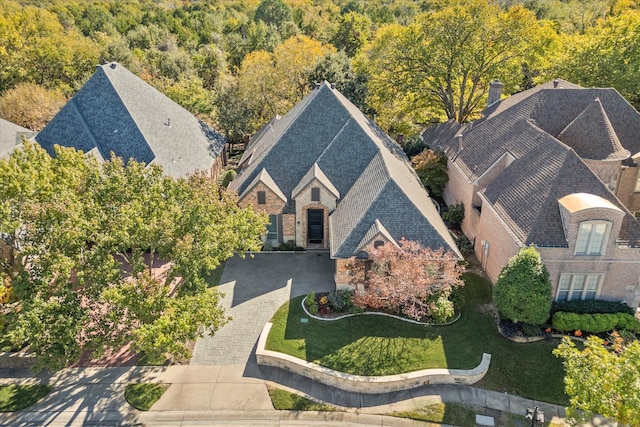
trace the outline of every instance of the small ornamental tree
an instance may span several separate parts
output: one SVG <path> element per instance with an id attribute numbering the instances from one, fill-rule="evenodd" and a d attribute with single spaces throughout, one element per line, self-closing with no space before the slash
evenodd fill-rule
<path id="1" fill-rule="evenodd" d="M 552 303 L 552 294 L 548 271 L 544 265 L 538 252 L 533 245 L 520 250 L 518 254 L 514 255 L 503 269 L 493 289 L 493 300 L 501 316 L 516 321 L 532 324 L 542 324 L 548 319 Z"/>
<path id="2" fill-rule="evenodd" d="M 598 413 L 623 425 L 634 426 L 640 425 L 640 381 L 638 381 L 638 372 L 640 368 L 640 341 L 633 341 L 626 346 L 621 338 L 615 340 L 612 351 L 604 346 L 602 339 L 591 335 L 586 341 L 583 348 L 579 349 L 570 339 L 564 338 L 562 342 L 553 352 L 555 356 L 562 358 L 566 373 L 564 379 L 565 391 L 571 400 L 567 412 L 570 417 L 579 417 L 583 415 L 590 417 Z"/>
<path id="3" fill-rule="evenodd" d="M 438 321 L 444 321 L 453 314 L 451 302 L 449 298 L 452 288 L 464 285 L 461 275 L 465 268 L 459 264 L 453 253 L 444 251 L 443 249 L 435 250 L 423 247 L 418 243 L 402 238 L 398 247 L 389 242 L 371 251 L 369 260 L 358 260 L 351 262 L 349 266 L 352 276 L 352 283 L 356 288 L 353 300 L 354 305 L 366 309 L 380 310 L 396 313 L 402 313 L 414 319 L 429 317 Z"/>
<path id="4" fill-rule="evenodd" d="M 416 172 L 420 178 L 424 186 L 428 188 L 433 195 L 437 197 L 442 197 L 445 186 L 449 179 L 448 174 L 447 165 L 448 159 L 444 153 L 426 149 L 412 158 L 412 163 Z"/>

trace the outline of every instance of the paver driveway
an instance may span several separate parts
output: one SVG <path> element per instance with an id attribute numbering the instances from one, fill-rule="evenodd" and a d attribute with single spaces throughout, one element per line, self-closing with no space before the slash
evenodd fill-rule
<path id="1" fill-rule="evenodd" d="M 293 297 L 311 292 L 325 292 L 336 290 L 333 275 L 335 271 L 335 262 L 330 259 L 328 252 L 309 251 L 302 253 L 260 253 L 242 259 L 237 256 L 227 261 L 218 291 L 225 294 L 222 304 L 233 320 L 216 332 L 213 338 L 209 336 L 199 339 L 196 343 L 190 365 L 231 365 L 246 364 L 263 327 L 282 304 Z"/>

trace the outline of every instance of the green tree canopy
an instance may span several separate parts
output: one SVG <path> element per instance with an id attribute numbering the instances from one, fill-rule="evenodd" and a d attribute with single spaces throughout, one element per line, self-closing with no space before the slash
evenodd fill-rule
<path id="1" fill-rule="evenodd" d="M 640 370 L 640 342 L 635 340 L 626 345 L 621 342 L 613 342 L 613 351 L 603 346 L 603 340 L 594 336 L 590 336 L 585 343 L 584 348 L 580 349 L 568 338 L 564 338 L 558 348 L 554 350 L 554 355 L 564 359 L 563 363 L 565 368 L 565 390 L 570 399 L 570 405 L 567 412 L 571 416 L 579 418 L 585 415 L 577 411 L 584 411 L 589 415 L 600 414 L 623 425 L 633 426 L 640 425 L 640 382 L 637 375 Z"/>
<path id="2" fill-rule="evenodd" d="M 515 91 L 522 79 L 520 70 L 523 62 L 535 67 L 555 38 L 553 30 L 537 21 L 533 13 L 521 6 L 515 6 L 503 11 L 497 4 L 481 0 L 456 0 L 451 1 L 436 1 L 432 10 L 417 16 L 414 23 L 405 27 L 394 25 L 381 28 L 365 53 L 370 71 L 370 90 L 372 97 L 371 104 L 382 114 L 385 109 L 391 117 L 380 117 L 386 122 L 390 123 L 407 115 L 417 121 L 443 114 L 448 118 L 463 122 L 468 120 L 483 107 L 490 81 L 498 77 L 509 91 Z"/>
<path id="3" fill-rule="evenodd" d="M 58 369 L 77 359 L 84 350 L 99 355 L 105 350 L 133 341 L 136 348 L 164 357 L 179 357 L 189 353 L 183 342 L 220 327 L 227 319 L 218 303 L 219 296 L 214 289 L 207 289 L 205 278 L 208 272 L 235 253 L 259 249 L 259 235 L 264 229 L 267 219 L 251 210 L 238 208 L 234 197 L 206 176 L 197 174 L 179 180 L 164 176 L 160 168 L 114 158 L 100 165 L 93 157 L 71 149 L 58 148 L 54 159 L 37 145 L 25 141 L 24 149 L 17 150 L 7 159 L 0 160 L 0 231 L 8 249 L 2 264 L 4 272 L 10 280 L 11 297 L 7 307 L 10 311 L 8 330 L 14 344 L 21 345 L 28 342 L 37 359 L 39 367 Z M 164 271 L 154 268 L 159 262 L 166 262 Z M 198 313 L 184 313 L 186 306 Z"/>
<path id="4" fill-rule="evenodd" d="M 518 254 L 514 255 L 503 269 L 493 289 L 493 301 L 502 317 L 531 324 L 542 324 L 548 319 L 552 303 L 552 292 L 548 272 L 538 252 L 533 245 L 520 250 Z"/>

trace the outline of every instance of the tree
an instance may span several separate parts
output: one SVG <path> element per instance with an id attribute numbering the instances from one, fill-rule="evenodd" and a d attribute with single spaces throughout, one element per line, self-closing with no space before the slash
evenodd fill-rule
<path id="1" fill-rule="evenodd" d="M 352 283 L 356 288 L 353 301 L 356 306 L 404 314 L 416 320 L 428 316 L 442 322 L 453 314 L 453 305 L 449 298 L 452 288 L 464 285 L 460 275 L 465 271 L 453 254 L 442 249 L 434 250 L 423 247 L 417 242 L 401 239 L 398 246 L 388 243 L 372 250 L 368 261 L 356 260 L 351 262 L 348 267 L 352 272 Z"/>
<path id="2" fill-rule="evenodd" d="M 520 68 L 523 62 L 535 67 L 555 38 L 555 33 L 536 19 L 533 13 L 521 6 L 514 6 L 503 12 L 497 4 L 481 0 L 455 0 L 451 1 L 436 1 L 432 10 L 416 17 L 415 23 L 405 27 L 394 25 L 381 28 L 365 53 L 369 63 L 371 80 L 369 89 L 374 96 L 372 103 L 381 112 L 392 100 L 400 98 L 405 105 L 395 107 L 401 117 L 416 109 L 430 117 L 439 112 L 461 123 L 470 119 L 481 107 L 488 91 L 489 82 L 494 78 L 499 78 L 508 90 L 515 91 L 521 79 Z"/>
<path id="3" fill-rule="evenodd" d="M 536 248 L 532 245 L 521 249 L 519 253 L 510 258 L 507 265 L 503 268 L 493 289 L 493 300 L 501 316 L 513 320 L 535 325 L 542 324 L 548 319 L 552 303 L 552 292 L 548 272 Z"/>
<path id="4" fill-rule="evenodd" d="M 343 50 L 349 57 L 353 57 L 364 46 L 371 36 L 372 28 L 372 23 L 370 19 L 364 15 L 356 12 L 350 12 L 340 16 L 337 29 L 331 40 L 332 44 L 339 50 Z"/>
<path id="5" fill-rule="evenodd" d="M 640 11 L 634 10 L 627 10 L 624 14 L 607 18 L 594 28 L 587 31 L 585 35 L 578 35 L 567 37 L 565 56 L 557 64 L 556 73 L 578 84 L 594 87 L 615 87 L 631 104 L 640 109 L 640 83 L 638 71 L 640 67 Z"/>
<path id="6" fill-rule="evenodd" d="M 259 5 L 255 13 L 255 19 L 256 21 L 260 20 L 267 24 L 273 24 L 281 29 L 286 22 L 292 21 L 293 18 L 291 10 L 284 2 L 283 0 L 262 0 Z"/>
<path id="7" fill-rule="evenodd" d="M 565 337 L 560 345 L 553 352 L 556 356 L 564 359 L 563 363 L 565 368 L 565 390 L 570 399 L 570 405 L 567 411 L 568 415 L 578 418 L 581 414 L 577 411 L 584 411 L 589 415 L 599 414 L 616 421 L 623 425 L 640 425 L 640 383 L 638 379 L 638 372 L 640 368 L 640 342 L 635 340 L 626 345 L 620 342 L 614 342 L 613 351 L 605 347 L 602 339 L 591 335 L 585 343 L 583 349 L 578 349 L 570 339 Z"/>
<path id="8" fill-rule="evenodd" d="M 179 179 L 164 176 L 160 168 L 114 158 L 100 165 L 93 157 L 67 148 L 57 148 L 54 159 L 38 146 L 26 141 L 23 149 L 0 161 L 0 178 L 5 185 L 0 189 L 0 230 L 8 249 L 1 265 L 10 281 L 9 317 L 8 334 L 15 345 L 28 344 L 37 357 L 38 367 L 58 369 L 76 360 L 85 350 L 99 356 L 104 350 L 132 341 L 135 348 L 163 357 L 179 357 L 189 353 L 184 340 L 194 339 L 207 331 L 213 332 L 227 321 L 215 290 L 207 288 L 205 278 L 209 271 L 234 254 L 260 248 L 259 236 L 266 224 L 265 216 L 237 206 L 236 199 L 207 176 L 198 174 Z M 159 262 L 165 263 L 165 271 L 155 268 Z"/>
<path id="9" fill-rule="evenodd" d="M 25 82 L 18 84 L 13 88 L 4 92 L 0 98 L 0 117 L 19 125 L 34 131 L 40 131 L 62 107 L 65 103 L 65 97 L 58 91 L 54 90 L 50 90 L 32 83 Z"/>
<path id="10" fill-rule="evenodd" d="M 424 186 L 428 188 L 431 194 L 437 197 L 442 197 L 445 186 L 449 179 L 448 174 L 448 158 L 444 153 L 435 151 L 430 149 L 425 149 L 419 154 L 415 156 L 411 159 L 414 168 L 421 180 Z"/>

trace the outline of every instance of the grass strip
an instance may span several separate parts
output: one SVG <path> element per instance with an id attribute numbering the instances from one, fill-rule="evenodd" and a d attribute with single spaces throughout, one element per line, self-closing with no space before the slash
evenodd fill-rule
<path id="1" fill-rule="evenodd" d="M 153 406 L 168 388 L 170 384 L 144 383 L 135 383 L 133 384 L 128 384 L 125 389 L 125 398 L 130 405 L 141 411 L 147 411 Z"/>
<path id="2" fill-rule="evenodd" d="M 12 412 L 27 408 L 46 396 L 52 389 L 50 385 L 35 384 L 30 385 L 4 385 L 0 386 L 0 412 Z"/>

